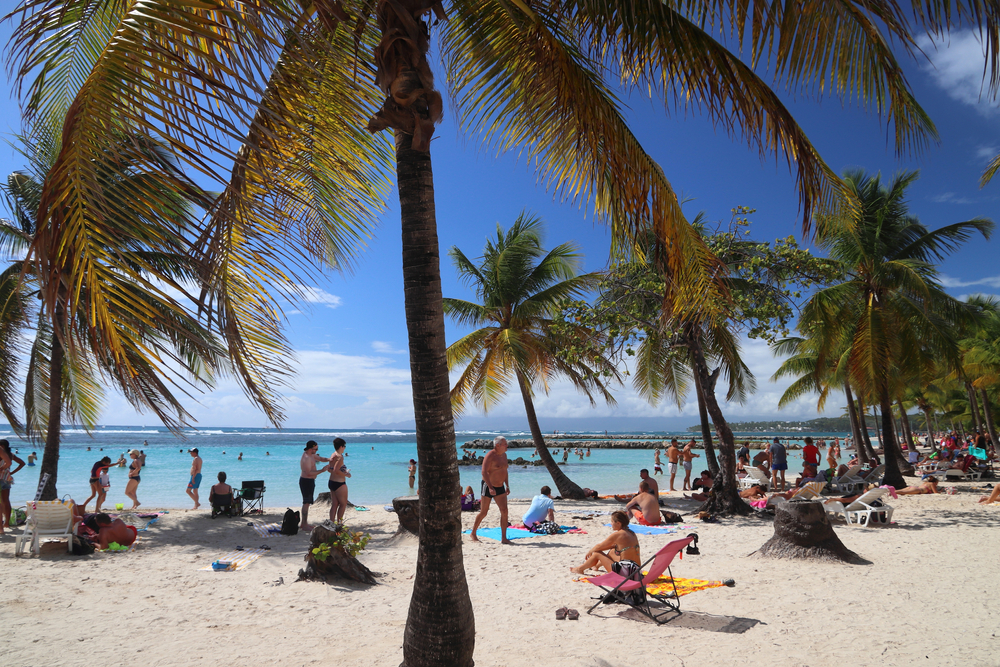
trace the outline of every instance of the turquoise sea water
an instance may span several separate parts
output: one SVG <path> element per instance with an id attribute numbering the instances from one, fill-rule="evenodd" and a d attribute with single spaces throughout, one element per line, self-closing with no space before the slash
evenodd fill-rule
<path id="1" fill-rule="evenodd" d="M 89 474 L 92 465 L 106 454 L 114 461 L 131 447 L 146 452 L 146 467 L 142 469 L 138 497 L 143 506 L 174 509 L 193 506 L 185 492 L 192 460 L 187 450 L 196 446 L 204 461 L 201 494 L 203 506 L 219 471 L 226 471 L 229 483 L 236 487 L 244 480 L 265 480 L 267 488 L 264 504 L 269 507 L 295 507 L 302 503 L 298 488 L 299 461 L 305 442 L 311 439 L 320 443 L 320 456 L 331 456 L 333 437 L 343 437 L 347 442 L 347 464 L 353 475 L 348 481 L 350 502 L 363 505 L 388 504 L 394 496 L 409 495 L 407 468 L 409 458 L 418 458 L 413 431 L 348 431 L 344 430 L 208 428 L 188 431 L 182 440 L 161 428 L 104 426 L 90 435 L 79 429 L 65 428 L 60 452 L 58 490 L 61 496 L 68 495 L 80 503 L 89 496 Z M 637 489 L 639 468 L 653 469 L 653 450 L 594 449 L 582 461 L 572 454 L 563 469 L 569 477 L 582 486 L 596 489 L 601 493 L 623 493 Z M 530 498 L 552 480 L 543 467 L 510 467 L 512 498 Z M 10 498 L 16 506 L 35 496 L 39 466 L 23 468 L 16 476 Z M 131 504 L 124 494 L 128 468 L 113 467 L 109 472 L 111 483 L 105 507 L 121 502 Z M 0 427 L 0 438 L 7 438 L 24 461 L 32 450 L 38 452 L 40 465 L 43 445 L 20 440 L 7 429 Z M 457 447 L 476 438 L 490 438 L 499 434 L 512 438 L 531 438 L 525 432 L 458 432 Z M 461 485 L 472 485 L 479 497 L 480 469 L 476 466 L 461 467 Z M 675 437 L 689 439 L 690 433 L 643 433 L 627 434 L 650 439 Z M 529 459 L 532 449 L 510 449 L 508 457 Z M 791 472 L 799 470 L 800 453 L 789 452 Z M 326 489 L 327 474 L 317 478 L 317 493 Z M 695 459 L 693 477 L 705 467 L 703 458 Z M 800 442 L 800 438 L 778 433 L 783 442 Z M 842 437 L 846 434 L 811 434 L 815 438 Z M 553 441 L 549 449 L 554 449 L 559 441 Z M 242 451 L 243 461 L 236 460 Z"/>

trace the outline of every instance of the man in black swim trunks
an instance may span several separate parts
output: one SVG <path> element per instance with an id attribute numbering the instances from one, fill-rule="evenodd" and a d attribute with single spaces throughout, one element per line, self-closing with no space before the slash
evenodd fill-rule
<path id="1" fill-rule="evenodd" d="M 328 467 L 316 469 L 317 462 L 327 462 L 331 459 L 318 456 L 318 443 L 310 439 L 306 444 L 300 463 L 301 474 L 299 484 L 302 500 L 301 520 L 300 531 L 311 531 L 313 527 L 308 522 L 308 512 L 311 505 L 314 501 L 315 485 L 315 479 L 319 473 L 327 471 Z"/>
<path id="2" fill-rule="evenodd" d="M 500 512 L 501 544 L 513 544 L 507 538 L 506 533 L 508 512 L 507 499 L 509 492 L 508 467 L 506 454 L 507 448 L 507 440 L 499 435 L 494 441 L 494 448 L 485 454 L 482 466 L 482 485 L 481 510 L 475 519 L 471 534 L 472 541 L 479 541 L 476 533 L 481 523 L 488 513 L 491 499 L 495 500 Z"/>

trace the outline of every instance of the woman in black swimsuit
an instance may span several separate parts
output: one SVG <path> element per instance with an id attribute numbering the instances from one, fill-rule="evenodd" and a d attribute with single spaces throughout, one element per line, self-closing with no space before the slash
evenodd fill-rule
<path id="1" fill-rule="evenodd" d="M 578 574 L 584 574 L 587 569 L 602 567 L 609 572 L 614 572 L 630 578 L 635 571 L 639 571 L 639 567 L 641 562 L 638 539 L 629 527 L 629 517 L 624 511 L 615 511 L 611 518 L 612 533 L 604 540 L 593 547 L 587 554 L 584 563 L 575 568 L 571 568 L 571 572 Z"/>
<path id="2" fill-rule="evenodd" d="M 342 525 L 348 499 L 348 491 L 345 478 L 352 477 L 344 462 L 344 453 L 347 443 L 341 438 L 336 438 L 333 442 L 335 451 L 329 461 L 330 480 L 328 486 L 331 497 L 330 522 Z"/>
<path id="3" fill-rule="evenodd" d="M 138 450 L 133 449 L 129 453 L 132 462 L 129 468 L 128 477 L 128 482 L 125 491 L 125 495 L 134 502 L 131 509 L 135 509 L 139 507 L 141 503 L 137 500 L 137 488 L 141 480 L 140 479 L 141 464 L 139 458 L 140 455 Z"/>

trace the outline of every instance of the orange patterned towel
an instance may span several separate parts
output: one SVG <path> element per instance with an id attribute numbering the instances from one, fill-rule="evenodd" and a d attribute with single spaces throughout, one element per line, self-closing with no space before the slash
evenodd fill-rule
<path id="1" fill-rule="evenodd" d="M 674 578 L 672 585 L 671 578 L 663 575 L 647 586 L 647 591 L 652 594 L 657 595 L 664 595 L 668 593 L 673 593 L 675 584 L 678 597 L 690 594 L 698 591 L 725 586 L 722 581 L 716 581 L 696 579 L 678 578 Z M 585 582 L 589 582 L 589 578 L 585 577 L 575 579 L 575 581 Z"/>

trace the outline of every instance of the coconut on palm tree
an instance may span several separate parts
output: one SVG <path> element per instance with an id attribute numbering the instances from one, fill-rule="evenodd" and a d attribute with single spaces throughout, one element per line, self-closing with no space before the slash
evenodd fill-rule
<path id="1" fill-rule="evenodd" d="M 988 239 L 994 226 L 990 220 L 977 218 L 930 231 L 907 212 L 906 190 L 918 177 L 917 172 L 901 173 L 884 185 L 879 174 L 869 175 L 858 169 L 844 173 L 844 180 L 861 205 L 846 218 L 824 220 L 818 243 L 836 260 L 843 264 L 846 275 L 845 281 L 816 292 L 803 307 L 803 319 L 828 332 L 819 342 L 817 366 L 824 367 L 828 358 L 842 355 L 835 341 L 850 340 L 845 360 L 847 377 L 860 394 L 878 401 L 882 415 L 882 443 L 886 468 L 885 483 L 900 488 L 905 485 L 899 466 L 902 456 L 894 434 L 891 401 L 902 393 L 894 368 L 924 368 L 929 355 L 953 365 L 958 361 L 956 326 L 975 319 L 975 309 L 949 296 L 940 284 L 934 260 L 940 260 L 977 232 Z"/>
<path id="2" fill-rule="evenodd" d="M 536 449 L 563 498 L 584 499 L 583 490 L 565 475 L 550 454 L 539 427 L 533 397 L 537 388 L 548 392 L 550 382 L 558 377 L 567 379 L 595 405 L 595 392 L 612 405 L 616 402 L 605 385 L 610 381 L 620 383 L 620 371 L 605 357 L 598 354 L 576 361 L 566 361 L 559 350 L 599 334 L 579 324 L 552 326 L 565 300 L 579 298 L 598 287 L 600 273 L 577 274 L 581 258 L 571 243 L 562 244 L 547 252 L 542 247 L 542 220 L 522 213 L 506 232 L 498 225 L 496 239 L 487 242 L 479 262 L 474 262 L 455 246 L 449 252 L 462 279 L 474 289 L 479 302 L 447 298 L 443 300 L 444 311 L 459 323 L 479 328 L 448 346 L 449 369 L 463 369 L 451 391 L 453 410 L 459 416 L 469 400 L 487 411 L 503 399 L 513 382 L 519 389 Z"/>

